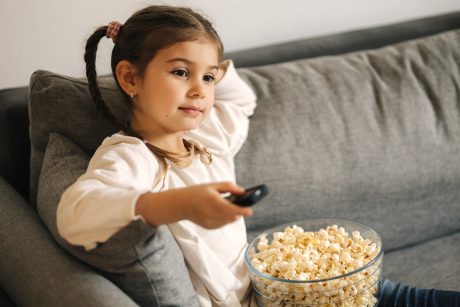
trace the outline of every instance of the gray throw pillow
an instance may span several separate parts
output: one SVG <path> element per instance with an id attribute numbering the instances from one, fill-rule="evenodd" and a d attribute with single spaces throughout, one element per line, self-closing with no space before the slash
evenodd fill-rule
<path id="1" fill-rule="evenodd" d="M 199 306 L 181 251 L 167 226 L 150 227 L 141 221 L 135 221 L 95 249 L 88 252 L 81 247 L 70 245 L 59 236 L 56 225 L 56 211 L 62 192 L 86 171 L 89 160 L 88 154 L 66 137 L 56 133 L 51 133 L 44 157 L 39 180 L 37 198 L 37 208 L 40 216 L 53 236 L 60 245 L 74 256 L 95 268 L 117 285 L 136 302 L 142 306 Z"/>
<path id="2" fill-rule="evenodd" d="M 88 85 L 86 80 L 74 78 L 46 71 L 38 70 L 31 77 L 29 88 L 29 112 L 31 149 L 30 168 L 30 203 L 36 207 L 36 196 L 39 176 L 45 151 L 50 133 L 57 132 L 68 137 L 77 142 L 80 147 L 91 156 L 105 138 L 117 131 L 113 124 L 105 117 L 103 113 L 98 111 L 92 100 L 88 90 Z M 129 101 L 123 97 L 112 76 L 98 78 L 102 96 L 112 111 L 121 119 L 127 120 L 130 116 Z"/>

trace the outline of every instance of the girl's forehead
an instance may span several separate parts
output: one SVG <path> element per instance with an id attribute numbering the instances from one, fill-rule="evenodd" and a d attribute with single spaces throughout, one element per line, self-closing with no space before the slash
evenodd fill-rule
<path id="1" fill-rule="evenodd" d="M 164 62 L 164 61 L 168 62 L 174 59 L 185 59 L 191 62 L 194 62 L 198 64 L 217 65 L 218 61 L 219 54 L 218 49 L 216 44 L 208 40 L 204 39 L 199 40 L 187 41 L 175 43 L 160 50 L 159 50 L 154 59 L 157 59 Z"/>

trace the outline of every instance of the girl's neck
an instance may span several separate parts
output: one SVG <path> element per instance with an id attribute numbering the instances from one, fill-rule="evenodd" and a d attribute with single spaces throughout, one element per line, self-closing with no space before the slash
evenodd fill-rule
<path id="1" fill-rule="evenodd" d="M 141 134 L 144 138 L 144 140 L 157 147 L 166 151 L 173 153 L 186 153 L 187 149 L 185 147 L 183 139 L 183 132 L 177 133 L 173 135 L 159 135 L 146 133 L 141 132 Z"/>
<path id="2" fill-rule="evenodd" d="M 156 131 L 148 130 L 138 127 L 132 123 L 131 128 L 139 134 L 143 139 L 145 141 L 163 150 L 168 151 L 172 153 L 186 153 L 187 151 L 184 144 L 183 137 L 185 132 L 165 133 L 159 133 Z"/>

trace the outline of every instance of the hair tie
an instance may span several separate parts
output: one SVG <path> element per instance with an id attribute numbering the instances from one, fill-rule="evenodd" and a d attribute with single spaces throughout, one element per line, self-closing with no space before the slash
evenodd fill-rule
<path id="1" fill-rule="evenodd" d="M 111 38 L 114 43 L 115 43 L 118 36 L 119 31 L 121 27 L 122 26 L 120 22 L 116 21 L 111 21 L 108 25 L 106 36 L 107 38 Z"/>

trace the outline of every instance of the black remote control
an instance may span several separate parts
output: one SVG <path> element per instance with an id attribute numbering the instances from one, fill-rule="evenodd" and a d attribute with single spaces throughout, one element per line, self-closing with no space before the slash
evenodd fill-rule
<path id="1" fill-rule="evenodd" d="M 268 189 L 266 185 L 262 184 L 246 189 L 244 193 L 240 195 L 235 194 L 231 194 L 231 195 L 226 197 L 226 199 L 235 204 L 239 206 L 252 206 L 268 194 Z"/>

